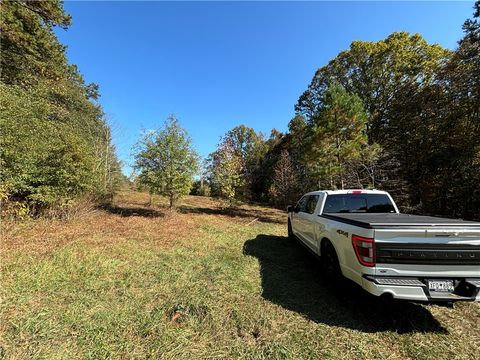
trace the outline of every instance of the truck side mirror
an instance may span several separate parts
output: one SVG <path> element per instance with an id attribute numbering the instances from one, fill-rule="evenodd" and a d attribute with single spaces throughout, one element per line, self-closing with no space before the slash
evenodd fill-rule
<path id="1" fill-rule="evenodd" d="M 293 212 L 294 212 L 294 206 L 292 205 L 288 205 L 287 207 L 287 211 L 288 213 Z"/>

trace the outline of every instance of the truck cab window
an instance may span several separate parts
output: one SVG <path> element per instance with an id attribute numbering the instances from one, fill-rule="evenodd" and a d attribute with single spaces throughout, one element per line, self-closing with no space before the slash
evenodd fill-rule
<path id="1" fill-rule="evenodd" d="M 387 195 L 381 194 L 340 194 L 336 195 L 328 195 L 324 207 L 324 213 L 392 213 L 396 211 L 390 199 Z"/>
<path id="2" fill-rule="evenodd" d="M 319 197 L 319 195 L 310 195 L 307 202 L 306 207 L 306 212 L 310 214 L 313 214 L 317 205 Z"/>
<path id="3" fill-rule="evenodd" d="M 306 207 L 308 199 L 308 196 L 303 196 L 298 202 L 295 207 L 295 212 L 305 212 Z"/>

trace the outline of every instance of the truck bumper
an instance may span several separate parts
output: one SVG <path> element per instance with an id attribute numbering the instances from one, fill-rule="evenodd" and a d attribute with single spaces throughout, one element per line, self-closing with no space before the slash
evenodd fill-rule
<path id="1" fill-rule="evenodd" d="M 362 278 L 362 287 L 370 293 L 376 296 L 390 296 L 396 299 L 424 302 L 445 302 L 468 301 L 480 301 L 480 279 L 462 279 L 461 281 L 467 284 L 470 289 L 468 293 L 462 295 L 454 293 L 442 293 L 436 294 L 429 292 L 425 280 L 423 279 L 411 277 L 410 278 L 400 277 L 378 277 L 370 275 L 364 275 Z"/>

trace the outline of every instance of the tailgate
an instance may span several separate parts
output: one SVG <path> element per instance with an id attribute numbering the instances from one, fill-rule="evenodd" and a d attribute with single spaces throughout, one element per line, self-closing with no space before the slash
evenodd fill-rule
<path id="1" fill-rule="evenodd" d="M 480 265 L 480 229 L 476 228 L 472 229 L 464 228 L 450 227 L 436 228 L 400 229 L 375 229 L 376 262 L 380 265 L 385 264 L 440 265 L 444 266 L 447 265 Z"/>

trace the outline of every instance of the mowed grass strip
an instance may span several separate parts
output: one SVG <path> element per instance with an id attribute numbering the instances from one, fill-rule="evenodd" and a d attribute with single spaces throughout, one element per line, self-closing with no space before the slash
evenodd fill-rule
<path id="1" fill-rule="evenodd" d="M 124 191 L 116 198 L 114 206 L 65 222 L 42 220 L 19 224 L 5 224 L 2 233 L 2 250 L 0 298 L 0 351 L 3 357 L 11 359 L 38 358 L 52 359 L 79 358 L 154 358 L 177 359 L 207 358 L 280 359 L 322 358 L 435 359 L 480 359 L 480 305 L 475 303 L 460 303 L 453 309 L 404 303 L 386 304 L 349 285 L 343 293 L 332 292 L 324 286 L 315 260 L 303 249 L 286 238 L 285 214 L 274 209 L 245 205 L 226 211 L 213 199 L 195 197 L 187 198 L 175 214 L 167 210 L 162 199 L 155 199 L 155 207 L 148 206 L 148 195 Z"/>

